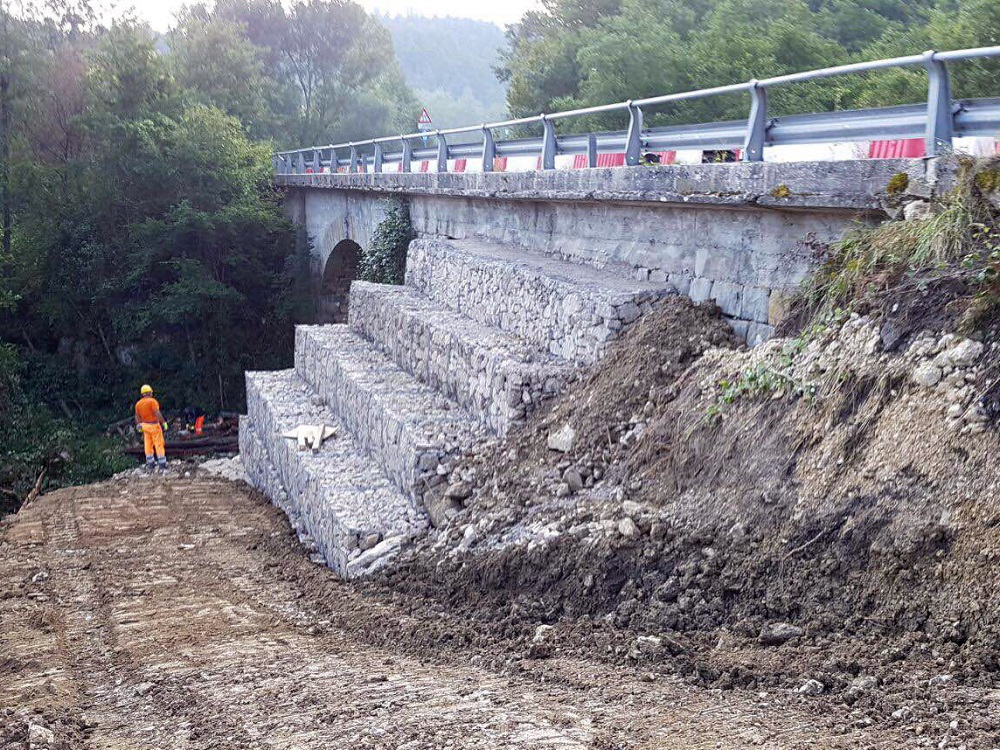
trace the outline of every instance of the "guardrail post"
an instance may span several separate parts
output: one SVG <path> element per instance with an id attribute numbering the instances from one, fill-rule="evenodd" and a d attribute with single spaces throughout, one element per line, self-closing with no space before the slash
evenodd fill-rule
<path id="1" fill-rule="evenodd" d="M 633 103 L 631 99 L 627 103 L 630 117 L 629 126 L 626 137 L 625 158 L 626 165 L 631 166 L 635 166 L 639 164 L 641 155 L 643 120 L 643 114 L 640 108 Z"/>
<path id="2" fill-rule="evenodd" d="M 412 157 L 412 147 L 409 141 L 405 138 L 401 136 L 400 138 L 402 145 L 401 167 L 401 171 L 405 173 L 411 171 Z"/>
<path id="3" fill-rule="evenodd" d="M 543 137 L 541 157 L 541 165 L 543 170 L 553 170 L 555 167 L 555 158 L 557 145 L 553 122 L 544 114 L 542 115 L 543 133 Z"/>
<path id="4" fill-rule="evenodd" d="M 273 154 L 271 158 L 272 170 L 274 174 L 280 174 L 279 169 L 279 158 L 277 154 Z"/>
<path id="5" fill-rule="evenodd" d="M 322 168 L 321 165 L 321 153 L 319 149 L 313 149 L 313 156 L 312 165 L 313 173 L 317 174 L 321 173 Z"/>
<path id="6" fill-rule="evenodd" d="M 483 135 L 482 170 L 484 173 L 493 172 L 496 154 L 496 146 L 491 130 L 484 125 L 482 129 Z"/>
<path id="7" fill-rule="evenodd" d="M 750 84 L 751 104 L 743 152 L 742 161 L 758 162 L 763 160 L 763 153 L 766 139 L 767 121 L 767 90 L 754 79 Z"/>
<path id="8" fill-rule="evenodd" d="M 383 147 L 381 143 L 374 143 L 374 154 L 373 171 L 380 174 L 383 170 L 383 162 L 384 158 L 383 151 Z"/>
<path id="9" fill-rule="evenodd" d="M 331 144 L 330 151 L 330 173 L 334 174 L 338 173 L 339 165 L 339 158 L 336 150 Z"/>
<path id="10" fill-rule="evenodd" d="M 596 135 L 592 134 L 589 134 L 587 144 L 587 162 L 589 168 L 595 168 L 597 165 L 598 158 L 597 142 Z"/>
<path id="11" fill-rule="evenodd" d="M 354 143 L 350 143 L 350 160 L 348 169 L 349 173 L 358 173 L 359 157 L 357 149 Z"/>
<path id="12" fill-rule="evenodd" d="M 301 150 L 297 154 L 296 166 L 297 174 L 305 174 L 305 163 L 304 154 Z"/>
<path id="13" fill-rule="evenodd" d="M 447 172 L 448 146 L 446 137 L 441 134 L 440 131 L 436 131 L 435 134 L 437 138 L 438 144 L 437 167 L 436 168 L 437 172 L 442 173 Z"/>
<path id="14" fill-rule="evenodd" d="M 925 152 L 927 156 L 935 156 L 952 147 L 953 128 L 952 97 L 950 78 L 946 64 L 936 59 L 934 51 L 926 51 L 924 55 L 924 63 L 928 76 L 927 116 L 925 139 Z"/>

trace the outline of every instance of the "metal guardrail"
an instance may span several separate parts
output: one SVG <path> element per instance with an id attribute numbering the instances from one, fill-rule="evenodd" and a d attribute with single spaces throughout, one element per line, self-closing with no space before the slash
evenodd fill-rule
<path id="1" fill-rule="evenodd" d="M 1000 46 L 939 52 L 929 51 L 916 55 L 843 65 L 729 85 L 471 126 L 393 136 L 279 152 L 273 156 L 275 174 L 337 172 L 342 166 L 349 172 L 382 172 L 387 164 L 410 173 L 413 161 L 436 160 L 437 172 L 446 172 L 449 158 L 482 158 L 482 172 L 492 172 L 497 156 L 539 156 L 541 169 L 554 170 L 556 154 L 586 154 L 588 166 L 597 167 L 597 153 L 625 151 L 625 165 L 638 165 L 643 150 L 692 149 L 712 150 L 741 149 L 744 161 L 762 161 L 765 147 L 776 145 L 881 139 L 925 138 L 926 155 L 937 155 L 950 148 L 954 136 L 996 135 L 1000 127 L 1000 98 L 953 100 L 948 65 L 953 61 L 1000 57 Z M 767 118 L 768 90 L 779 86 L 891 68 L 923 66 L 928 74 L 928 96 L 923 104 Z M 644 129 L 643 108 L 735 93 L 750 94 L 749 118 L 742 120 Z M 555 121 L 614 111 L 628 111 L 630 125 L 626 131 L 557 136 Z M 540 123 L 544 132 L 541 137 L 497 141 L 494 131 Z M 481 142 L 448 144 L 448 136 L 480 132 Z M 415 140 L 436 139 L 434 147 L 414 147 Z M 399 144 L 398 150 L 386 151 L 387 144 Z"/>

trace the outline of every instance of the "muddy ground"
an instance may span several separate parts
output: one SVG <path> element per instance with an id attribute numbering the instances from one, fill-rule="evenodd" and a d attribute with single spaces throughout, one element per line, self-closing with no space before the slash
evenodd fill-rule
<path id="1" fill-rule="evenodd" d="M 326 568 L 311 562 L 280 513 L 244 486 L 209 478 L 125 480 L 47 494 L 4 522 L 0 544 L 0 747 L 37 748 L 576 748 L 904 747 L 915 738 L 911 727 L 867 720 L 867 712 L 826 696 L 807 696 L 781 689 L 703 689 L 657 666 L 617 664 L 585 653 L 532 658 L 520 649 L 524 628 L 505 629 L 422 598 L 382 595 L 337 581 Z M 960 724 L 948 736 L 971 736 L 972 711 L 984 707 L 985 694 L 947 684 L 932 689 L 945 714 Z M 592 623 L 587 637 L 620 639 L 609 625 Z M 923 730 L 936 745 L 941 738 L 937 721 Z M 769 670 L 766 660 L 747 669 Z"/>
<path id="2" fill-rule="evenodd" d="M 438 601 L 442 607 L 485 622 L 517 642 L 519 654 L 581 654 L 620 666 L 646 666 L 705 689 L 817 693 L 850 711 L 851 722 L 904 732 L 909 746 L 1000 748 L 1000 479 L 997 428 L 974 414 L 974 395 L 988 389 L 1000 351 L 994 343 L 919 333 L 886 352 L 877 325 L 855 318 L 811 342 L 777 342 L 750 353 L 733 342 L 716 310 L 674 298 L 643 319 L 590 375 L 533 419 L 524 431 L 466 458 L 463 471 L 473 491 L 450 528 L 437 531 L 381 576 L 373 590 Z M 933 389 L 913 383 L 912 371 L 960 345 L 981 352 L 974 362 L 957 366 Z M 570 425 L 578 437 L 568 451 L 552 450 L 549 440 Z M 530 625 L 552 625 L 538 644 Z M 948 417 L 956 403 L 969 406 L 964 417 Z M 809 389 L 799 380 L 815 370 Z"/>

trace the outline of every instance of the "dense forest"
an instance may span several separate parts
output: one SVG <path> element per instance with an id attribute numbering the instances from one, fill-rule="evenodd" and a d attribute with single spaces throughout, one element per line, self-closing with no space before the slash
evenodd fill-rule
<path id="1" fill-rule="evenodd" d="M 288 366 L 295 322 L 308 319 L 312 309 L 308 245 L 285 217 L 269 175 L 272 148 L 412 127 L 418 110 L 396 63 L 388 31 L 354 3 L 312 0 L 285 8 L 276 0 L 221 0 L 213 7 L 187 8 L 170 34 L 158 35 L 140 23 L 125 20 L 103 28 L 87 0 L 71 0 L 20 14 L 0 5 L 0 200 L 3 206 L 0 263 L 0 504 L 24 496 L 44 467 L 52 483 L 85 480 L 120 465 L 115 451 L 99 439 L 108 423 L 128 417 L 140 383 L 151 382 L 168 408 L 200 407 L 211 413 L 242 408 L 244 369 Z"/>
<path id="2" fill-rule="evenodd" d="M 112 470 L 121 460 L 99 437 L 108 423 L 128 416 L 139 383 L 151 381 L 170 409 L 193 405 L 211 412 L 242 407 L 242 370 L 288 365 L 294 322 L 307 319 L 313 310 L 308 241 L 287 221 L 269 177 L 272 150 L 412 130 L 421 105 L 429 107 L 439 127 L 526 114 L 710 86 L 854 60 L 924 50 L 1000 44 L 1000 4 L 994 0 L 547 0 L 505 31 L 470 19 L 375 18 L 348 0 L 227 0 L 185 8 L 168 34 L 157 34 L 133 19 L 102 25 L 89 0 L 58 0 L 13 9 L 3 0 L 0 8 L 0 504 L 25 495 L 44 468 L 51 483 L 85 480 Z M 919 101 L 925 95 L 925 74 L 917 68 L 785 87 L 771 97 L 774 113 Z M 732 96 L 649 112 L 653 123 L 746 116 L 746 101 Z M 957 96 L 996 95 L 997 63 L 966 63 L 953 67 Z M 570 127 L 622 125 L 612 115 Z"/>

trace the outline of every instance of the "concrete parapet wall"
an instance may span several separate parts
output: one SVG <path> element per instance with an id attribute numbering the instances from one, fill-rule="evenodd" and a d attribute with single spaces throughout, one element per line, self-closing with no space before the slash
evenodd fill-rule
<path id="1" fill-rule="evenodd" d="M 731 163 L 540 171 L 477 173 L 396 173 L 275 175 L 275 182 L 280 186 L 315 188 L 413 196 L 422 195 L 528 201 L 600 202 L 703 205 L 751 208 L 842 210 L 852 212 L 882 209 L 889 197 L 885 188 L 897 174 L 907 175 L 901 196 L 929 197 L 939 185 L 949 185 L 953 167 L 935 160 L 917 159 L 862 160 L 782 163 Z"/>

